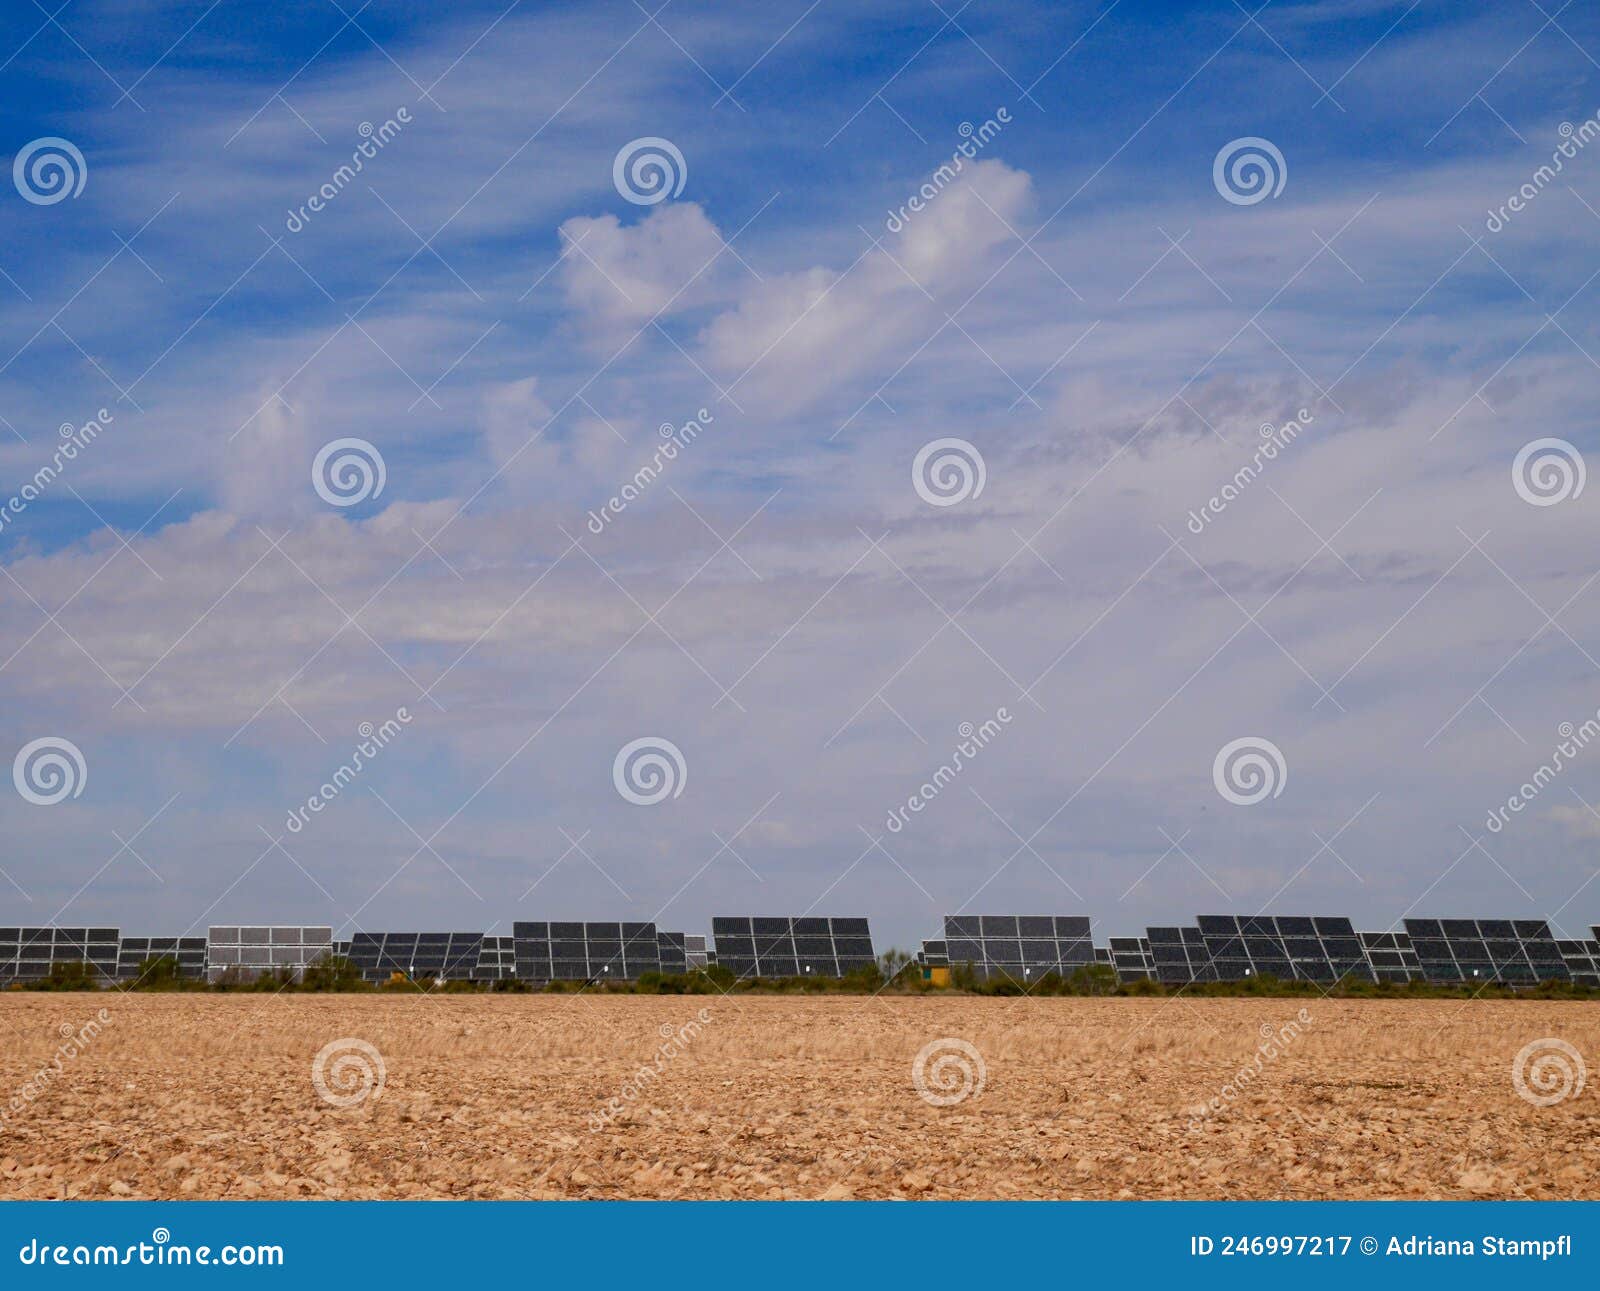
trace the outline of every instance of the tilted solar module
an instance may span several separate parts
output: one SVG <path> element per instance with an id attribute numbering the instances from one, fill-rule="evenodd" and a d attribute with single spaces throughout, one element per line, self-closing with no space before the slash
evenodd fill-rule
<path id="1" fill-rule="evenodd" d="M 1284 980 L 1303 980 L 1332 983 L 1348 976 L 1371 981 L 1372 971 L 1350 920 L 1344 917 L 1203 915 L 1196 919 L 1216 981 L 1237 981 L 1268 975 Z"/>
<path id="2" fill-rule="evenodd" d="M 1364 953 L 1376 979 L 1381 982 L 1403 983 L 1423 980 L 1423 974 L 1408 932 L 1391 930 L 1386 932 L 1363 932 L 1358 934 Z"/>
<path id="3" fill-rule="evenodd" d="M 484 936 L 480 933 L 357 932 L 352 934 L 349 958 L 368 981 L 382 984 L 398 974 L 417 981 L 444 980 L 470 980 L 476 977 Z"/>
<path id="4" fill-rule="evenodd" d="M 512 979 L 516 976 L 515 971 L 514 938 L 510 936 L 485 936 L 482 940 L 477 968 L 473 975 L 476 980 L 491 982 Z"/>
<path id="5" fill-rule="evenodd" d="M 1096 962 L 1089 917 L 1079 916 L 1021 915 L 947 915 L 944 920 L 944 934 L 949 962 L 953 967 L 970 965 L 976 974 L 985 978 L 1003 976 L 1025 983 L 1049 973 L 1068 975 L 1080 967 Z"/>
<path id="6" fill-rule="evenodd" d="M 1153 926 L 1148 928 L 1146 938 L 1156 980 L 1167 985 L 1186 985 L 1191 983 L 1217 980 L 1216 971 L 1212 966 L 1203 935 L 1198 927 Z"/>
<path id="7" fill-rule="evenodd" d="M 140 978 L 140 965 L 148 960 L 165 958 L 175 962 L 178 977 L 185 979 L 202 979 L 206 973 L 207 942 L 204 937 L 124 937 L 120 943 L 116 976 L 120 981 L 135 982 Z"/>
<path id="8" fill-rule="evenodd" d="M 1512 985 L 1529 985 L 1548 980 L 1569 980 L 1572 975 L 1546 920 L 1502 919 L 1409 919 L 1403 920 L 1424 977 L 1430 982 L 1440 984 L 1491 982 Z"/>
<path id="9" fill-rule="evenodd" d="M 117 975 L 121 932 L 116 928 L 0 927 L 0 981 L 36 981 L 48 977 L 54 967 L 87 964 L 94 976 L 109 979 Z"/>
<path id="10" fill-rule="evenodd" d="M 229 980 L 247 981 L 265 973 L 287 973 L 298 980 L 305 968 L 330 954 L 333 942 L 331 926 L 273 926 L 211 926 L 207 936 L 207 979 L 213 983 Z"/>
<path id="11" fill-rule="evenodd" d="M 1592 927 L 1590 939 L 1561 939 L 1557 941 L 1557 948 L 1567 966 L 1571 979 L 1575 985 L 1590 987 L 1600 987 L 1600 927 Z"/>
<path id="12" fill-rule="evenodd" d="M 1155 967 L 1148 938 L 1135 937 L 1112 937 L 1109 944 L 1111 963 L 1121 983 L 1143 980 L 1153 980 L 1155 976 Z"/>
<path id="13" fill-rule="evenodd" d="M 600 982 L 606 980 L 636 980 L 645 972 L 661 972 L 660 938 L 654 922 L 630 922 L 520 921 L 513 924 L 514 955 L 517 978 L 535 982 L 562 981 Z"/>
<path id="14" fill-rule="evenodd" d="M 948 950 L 948 943 L 943 940 L 923 940 L 922 948 L 918 953 L 918 962 L 926 967 L 948 967 L 949 963 Z"/>
<path id="15" fill-rule="evenodd" d="M 848 917 L 747 917 L 715 916 L 713 922 L 716 962 L 741 978 L 814 976 L 837 977 L 876 966 L 868 919 Z"/>
<path id="16" fill-rule="evenodd" d="M 679 932 L 658 931 L 657 937 L 661 971 L 666 974 L 681 975 L 687 972 L 688 964 L 686 945 L 686 934 Z"/>

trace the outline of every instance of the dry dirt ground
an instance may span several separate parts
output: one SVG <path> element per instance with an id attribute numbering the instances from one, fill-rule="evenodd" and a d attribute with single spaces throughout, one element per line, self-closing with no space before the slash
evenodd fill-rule
<path id="1" fill-rule="evenodd" d="M 504 996 L 192 996 L 7 994 L 0 997 L 0 1197 L 1027 1198 L 1600 1197 L 1600 1107 L 1593 1087 L 1540 1107 L 1519 1096 L 1512 1079 L 1513 1058 L 1531 1041 L 1561 1038 L 1590 1059 L 1600 1054 L 1600 1005 L 1587 1003 L 1247 1001 L 1243 1000 Z M 935 1106 L 919 1094 L 912 1066 L 926 1044 L 964 1039 L 983 1059 L 983 1082 L 959 1102 Z M 957 1067 L 930 1062 L 923 1082 L 937 1098 L 961 1094 Z M 321 1094 L 312 1069 L 324 1045 L 354 1039 L 373 1046 L 382 1064 L 348 1042 L 323 1063 Z M 70 1040 L 104 1007 L 100 1035 Z"/>

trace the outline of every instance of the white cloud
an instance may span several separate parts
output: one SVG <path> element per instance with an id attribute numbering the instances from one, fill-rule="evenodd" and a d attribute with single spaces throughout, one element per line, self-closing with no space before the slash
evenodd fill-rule
<path id="1" fill-rule="evenodd" d="M 560 229 L 563 251 L 562 281 L 568 304 L 601 338 L 602 343 L 614 344 L 642 323 L 666 311 L 665 316 L 688 309 L 705 293 L 704 285 L 717 271 L 713 263 L 722 247 L 722 238 L 697 203 L 685 202 L 656 207 L 637 225 L 623 226 L 615 216 L 574 217 L 564 222 Z"/>
<path id="2" fill-rule="evenodd" d="M 842 270 L 821 267 L 775 276 L 743 289 L 737 304 L 711 321 L 702 337 L 710 366 L 732 382 L 739 404 L 779 415 L 806 409 L 866 372 L 879 369 L 888 355 L 903 353 L 933 335 L 963 290 L 983 281 L 992 254 L 1022 218 L 1032 195 L 1028 176 L 994 159 L 975 163 L 907 224 L 905 229 Z"/>

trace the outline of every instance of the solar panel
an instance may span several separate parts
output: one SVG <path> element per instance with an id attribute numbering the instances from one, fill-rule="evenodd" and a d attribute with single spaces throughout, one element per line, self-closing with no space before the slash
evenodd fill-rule
<path id="1" fill-rule="evenodd" d="M 681 975 L 691 970 L 706 968 L 705 935 L 658 931 L 657 938 L 662 973 Z"/>
<path id="2" fill-rule="evenodd" d="M 352 935 L 349 957 L 366 980 L 376 983 L 386 982 L 396 974 L 418 981 L 439 980 L 470 980 L 476 977 L 484 938 L 482 933 L 359 932 Z"/>
<path id="3" fill-rule="evenodd" d="M 477 966 L 473 975 L 476 980 L 485 981 L 512 980 L 515 976 L 514 939 L 509 936 L 483 936 Z"/>
<path id="4" fill-rule="evenodd" d="M 1053 972 L 1064 976 L 1096 960 L 1087 916 L 1016 915 L 1004 916 L 950 915 L 943 920 L 948 959 L 951 965 L 969 965 L 980 978 L 1003 976 L 1025 982 Z"/>
<path id="5" fill-rule="evenodd" d="M 1375 978 L 1381 982 L 1403 983 L 1425 980 L 1408 932 L 1391 930 L 1387 932 L 1365 932 L 1358 934 L 1366 958 Z"/>
<path id="6" fill-rule="evenodd" d="M 1217 981 L 1237 981 L 1268 975 L 1284 980 L 1303 980 L 1330 983 L 1349 977 L 1371 980 L 1371 968 L 1350 920 L 1343 917 L 1202 915 L 1196 920 Z"/>
<path id="7" fill-rule="evenodd" d="M 207 938 L 207 979 L 214 983 L 225 979 L 247 981 L 267 972 L 288 972 L 297 980 L 303 973 L 304 968 L 330 954 L 332 946 L 332 928 L 325 926 L 211 926 Z"/>
<path id="8" fill-rule="evenodd" d="M 1555 946 L 1567 967 L 1572 982 L 1576 985 L 1588 987 L 1600 987 L 1600 927 L 1591 928 L 1591 937 L 1582 939 L 1558 939 Z"/>
<path id="9" fill-rule="evenodd" d="M 685 945 L 686 965 L 688 969 L 703 969 L 708 966 L 707 937 L 703 934 L 685 934 Z"/>
<path id="10" fill-rule="evenodd" d="M 1546 921 L 1511 919 L 1408 919 L 1403 920 L 1422 973 L 1428 982 L 1443 984 L 1467 984 L 1490 982 L 1512 985 L 1529 985 L 1548 980 L 1570 980 L 1572 973 Z"/>
<path id="11" fill-rule="evenodd" d="M 741 978 L 814 976 L 837 977 L 876 966 L 868 919 L 816 917 L 718 917 L 712 918 L 717 962 Z"/>
<path id="12" fill-rule="evenodd" d="M 121 939 L 115 976 L 122 981 L 137 981 L 140 976 L 140 965 L 152 958 L 167 958 L 176 962 L 178 978 L 199 979 L 206 977 L 207 943 L 205 937 L 139 937 Z"/>
<path id="13" fill-rule="evenodd" d="M 683 975 L 687 970 L 687 957 L 685 943 L 685 934 L 678 932 L 658 932 L 657 938 L 661 972 L 668 974 Z"/>
<path id="14" fill-rule="evenodd" d="M 1185 985 L 1199 981 L 1216 981 L 1216 971 L 1211 963 L 1203 935 L 1198 927 L 1153 926 L 1148 928 L 1145 940 L 1149 947 L 1156 980 L 1166 985 Z"/>
<path id="15" fill-rule="evenodd" d="M 530 981 L 573 981 L 636 980 L 645 972 L 661 972 L 661 956 L 658 930 L 653 922 L 517 922 L 512 926 L 516 977 Z"/>
<path id="16" fill-rule="evenodd" d="M 1118 981 L 1123 983 L 1141 980 L 1155 980 L 1155 966 L 1148 938 L 1135 937 L 1112 937 L 1109 944 L 1110 963 L 1117 973 Z"/>
<path id="17" fill-rule="evenodd" d="M 35 981 L 48 977 L 53 967 L 88 964 L 93 975 L 109 979 L 117 975 L 121 933 L 116 928 L 91 928 L 21 927 L 0 929 L 0 981 Z"/>
<path id="18" fill-rule="evenodd" d="M 933 967 L 947 967 L 949 962 L 947 942 L 943 940 L 923 940 L 921 949 L 918 954 L 918 962 L 924 966 Z"/>

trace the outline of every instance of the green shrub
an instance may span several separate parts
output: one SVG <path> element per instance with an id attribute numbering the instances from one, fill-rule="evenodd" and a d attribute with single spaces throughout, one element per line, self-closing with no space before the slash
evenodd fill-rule
<path id="1" fill-rule="evenodd" d="M 325 955 L 305 969 L 300 984 L 301 989 L 312 992 L 329 992 L 362 991 L 370 989 L 370 984 L 365 981 L 356 965 L 346 956 Z"/>
<path id="2" fill-rule="evenodd" d="M 43 978 L 27 984 L 27 989 L 41 991 L 82 991 L 99 989 L 101 983 L 92 966 L 87 963 L 58 963 L 53 965 L 48 974 Z"/>
<path id="3" fill-rule="evenodd" d="M 1115 992 L 1117 985 L 1116 971 L 1109 965 L 1097 963 L 1079 966 L 1072 974 L 1068 983 L 1073 994 L 1087 996 L 1108 996 Z"/>

